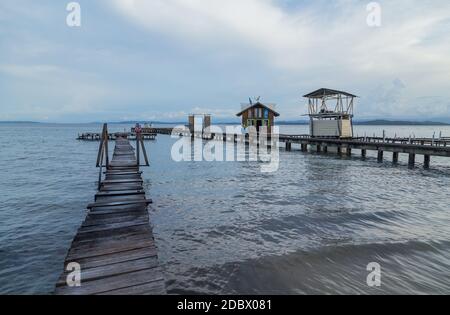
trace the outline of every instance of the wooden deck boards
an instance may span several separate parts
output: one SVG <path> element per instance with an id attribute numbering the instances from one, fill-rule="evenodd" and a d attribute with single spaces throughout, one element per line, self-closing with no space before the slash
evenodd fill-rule
<path id="1" fill-rule="evenodd" d="M 95 203 L 89 205 L 89 211 L 86 218 L 74 239 L 65 261 L 65 267 L 74 262 L 81 265 L 81 287 L 69 287 L 66 282 L 69 271 L 63 271 L 56 285 L 55 294 L 62 295 L 109 295 L 166 294 L 165 283 L 158 261 L 157 252 L 149 220 L 147 205 L 151 200 L 146 199 L 141 174 L 138 167 L 134 149 L 126 139 L 118 138 L 111 163 L 99 192 L 95 195 Z"/>

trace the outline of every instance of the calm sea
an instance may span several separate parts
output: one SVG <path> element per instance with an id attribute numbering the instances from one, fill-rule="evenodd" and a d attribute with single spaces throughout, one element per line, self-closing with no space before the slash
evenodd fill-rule
<path id="1" fill-rule="evenodd" d="M 177 140 L 159 135 L 157 141 L 146 143 L 152 166 L 144 170 L 146 191 L 155 202 L 149 210 L 169 293 L 219 294 L 383 294 L 450 293 L 450 159 L 432 158 L 432 169 L 427 171 L 419 167 L 409 170 L 404 156 L 399 166 L 393 166 L 386 153 L 386 162 L 379 164 L 373 154 L 363 162 L 356 151 L 352 158 L 291 151 L 280 151 L 280 168 L 278 172 L 263 175 L 258 162 L 173 162 L 170 155 L 172 144 Z M 86 131 L 100 131 L 100 125 L 48 125 L 0 124 L 0 294 L 20 293 L 47 294 L 52 292 L 70 243 L 86 214 L 86 205 L 93 201 L 98 173 L 95 164 L 98 143 L 75 141 L 77 134 Z M 450 128 L 437 126 L 426 127 L 400 126 L 373 127 L 357 126 L 355 132 L 361 136 L 381 135 L 384 128 L 388 136 L 431 136 L 435 133 L 450 137 Z M 381 287 L 372 288 L 367 285 L 367 264 L 377 262 L 382 270 Z M 307 126 L 281 126 L 282 133 L 303 134 L 308 133 Z M 122 131 L 131 126 L 111 125 L 111 131 Z"/>

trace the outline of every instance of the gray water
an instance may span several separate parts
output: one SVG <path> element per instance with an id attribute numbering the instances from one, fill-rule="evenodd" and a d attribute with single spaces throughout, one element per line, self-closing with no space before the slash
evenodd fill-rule
<path id="1" fill-rule="evenodd" d="M 146 191 L 154 202 L 150 210 L 161 263 L 170 293 L 217 294 L 401 294 L 450 293 L 450 209 L 448 198 L 450 191 L 450 159 L 432 158 L 432 170 L 425 171 L 419 166 L 411 171 L 406 166 L 407 161 L 402 156 L 400 165 L 394 166 L 389 161 L 379 164 L 373 154 L 363 161 L 355 154 L 352 158 L 280 150 L 280 171 L 263 175 L 258 162 L 173 162 L 169 152 L 175 139 L 159 135 L 157 141 L 146 143 L 152 166 L 144 170 Z M 78 132 L 100 130 L 100 125 L 0 125 L 0 293 L 7 294 L 17 293 L 50 294 L 62 268 L 62 264 L 71 241 L 86 214 L 85 206 L 94 198 L 98 170 L 94 167 L 98 143 L 75 141 Z M 384 128 L 389 136 L 431 136 L 442 131 L 444 136 L 450 136 L 450 127 L 425 127 L 398 126 L 378 127 L 356 126 L 355 134 L 381 135 Z M 372 262 L 380 263 L 382 270 L 382 287 L 372 289 L 366 285 L 367 265 Z M 282 126 L 282 133 L 307 134 L 307 126 Z M 111 131 L 120 131 L 131 126 L 110 125 Z"/>

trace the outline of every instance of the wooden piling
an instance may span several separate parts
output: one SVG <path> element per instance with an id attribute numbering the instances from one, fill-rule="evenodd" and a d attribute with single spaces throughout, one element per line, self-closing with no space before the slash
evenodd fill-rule
<path id="1" fill-rule="evenodd" d="M 431 159 L 430 155 L 424 155 L 424 167 L 425 169 L 429 169 L 430 167 L 430 163 Z"/>
<path id="2" fill-rule="evenodd" d="M 393 152 L 393 163 L 396 164 L 398 163 L 399 159 L 399 152 Z"/>
<path id="3" fill-rule="evenodd" d="M 408 164 L 410 168 L 414 168 L 415 164 L 415 155 L 414 153 L 410 153 L 409 156 Z"/>
<path id="4" fill-rule="evenodd" d="M 378 151 L 378 155 L 377 159 L 379 163 L 383 162 L 384 152 L 385 151 L 379 150 Z"/>
<path id="5" fill-rule="evenodd" d="M 288 141 L 287 143 L 286 141 L 286 151 L 291 151 L 292 145 L 292 143 Z"/>

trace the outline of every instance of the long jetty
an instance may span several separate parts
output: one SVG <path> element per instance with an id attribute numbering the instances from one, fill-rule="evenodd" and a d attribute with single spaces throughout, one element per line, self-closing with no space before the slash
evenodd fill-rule
<path id="1" fill-rule="evenodd" d="M 103 136 L 103 134 L 101 133 L 91 132 L 87 132 L 78 135 L 77 140 L 88 141 L 101 141 Z M 136 140 L 137 135 L 134 131 L 133 132 L 113 133 L 108 133 L 107 137 L 109 141 L 110 140 L 114 140 L 125 137 L 130 140 Z M 150 133 L 141 133 L 140 136 L 143 140 L 155 140 L 157 135 L 157 134 L 152 132 Z"/>
<path id="2" fill-rule="evenodd" d="M 95 202 L 88 205 L 88 212 L 85 220 L 75 236 L 64 263 L 64 271 L 56 284 L 55 295 L 157 295 L 166 293 L 164 277 L 158 261 L 157 251 L 150 222 L 147 207 L 152 201 L 146 198 L 140 168 L 140 153 L 141 149 L 145 159 L 144 167 L 149 165 L 147 156 L 142 138 L 138 134 L 136 138 L 136 151 L 131 145 L 126 134 L 117 134 L 114 153 L 110 162 L 108 152 L 108 132 L 105 124 L 102 134 L 97 161 L 97 165 L 100 169 L 99 180 L 99 190 L 95 197 Z M 74 264 L 79 267 L 80 275 L 78 284 L 73 281 Z M 106 167 L 105 173 L 102 167 Z"/>
<path id="3" fill-rule="evenodd" d="M 293 144 L 297 144 L 302 152 L 314 151 L 320 153 L 327 153 L 334 149 L 338 155 L 352 156 L 354 150 L 359 150 L 362 158 L 366 158 L 368 151 L 376 151 L 378 162 L 383 162 L 385 158 L 385 152 L 392 152 L 392 162 L 395 164 L 399 162 L 399 154 L 406 154 L 408 157 L 408 165 L 411 169 L 415 166 L 418 155 L 423 157 L 423 165 L 425 169 L 430 168 L 431 160 L 431 156 L 442 157 L 450 157 L 450 138 L 398 138 L 376 137 L 330 138 L 313 137 L 309 135 L 290 135 L 280 134 L 277 141 L 284 144 L 286 151 L 292 151 Z M 215 133 L 197 132 L 191 133 L 185 130 L 179 130 L 172 128 L 150 128 L 145 131 L 160 134 L 173 134 L 181 136 L 200 138 L 211 140 L 239 142 L 249 144 L 249 140 L 248 135 L 229 135 L 221 133 Z"/>

